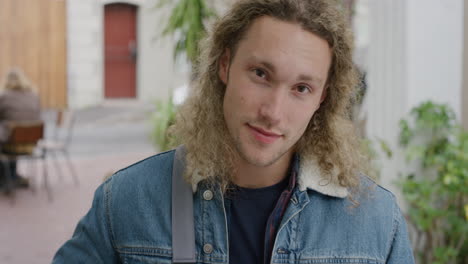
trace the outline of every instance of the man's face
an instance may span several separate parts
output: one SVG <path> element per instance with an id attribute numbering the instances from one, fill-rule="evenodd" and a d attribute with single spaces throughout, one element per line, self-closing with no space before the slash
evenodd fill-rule
<path id="1" fill-rule="evenodd" d="M 244 37 L 239 43 L 234 58 L 227 50 L 220 62 L 219 76 L 226 85 L 223 108 L 226 125 L 241 159 L 251 165 L 265 167 L 273 164 L 281 159 L 289 159 L 293 153 L 295 143 L 300 139 L 307 127 L 315 111 L 320 107 L 320 103 L 324 100 L 326 92 L 325 86 L 331 61 L 331 51 L 327 42 L 316 35 L 302 29 L 299 25 L 281 21 L 270 17 L 262 17 L 255 20 Z"/>

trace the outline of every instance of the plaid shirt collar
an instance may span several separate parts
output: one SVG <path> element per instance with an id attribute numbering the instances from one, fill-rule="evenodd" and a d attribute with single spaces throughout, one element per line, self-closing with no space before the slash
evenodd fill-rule
<path id="1" fill-rule="evenodd" d="M 266 228 L 265 236 L 264 259 L 264 264 L 268 264 L 270 261 L 275 240 L 282 218 L 291 198 L 293 191 L 296 186 L 296 181 L 300 163 L 299 156 L 295 154 L 292 161 L 289 174 L 289 183 L 287 187 L 281 194 L 277 202 L 275 207 L 269 217 Z"/>

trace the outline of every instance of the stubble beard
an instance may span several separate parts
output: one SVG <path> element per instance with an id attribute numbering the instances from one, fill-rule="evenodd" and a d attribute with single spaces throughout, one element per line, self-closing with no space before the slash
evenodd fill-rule
<path id="1" fill-rule="evenodd" d="M 289 152 L 288 151 L 294 146 L 292 146 L 284 150 L 280 149 L 272 154 L 268 160 L 264 162 L 258 160 L 253 157 L 249 156 L 247 149 L 248 142 L 242 142 L 242 141 L 239 134 L 238 136 L 234 137 L 233 138 L 233 143 L 238 156 L 237 158 L 242 159 L 246 162 L 252 165 L 260 167 L 267 167 L 275 163 L 285 155 Z"/>

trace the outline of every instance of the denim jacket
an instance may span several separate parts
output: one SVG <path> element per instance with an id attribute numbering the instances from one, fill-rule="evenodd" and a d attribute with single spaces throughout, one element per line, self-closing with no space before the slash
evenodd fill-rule
<path id="1" fill-rule="evenodd" d="M 414 262 L 405 222 L 392 194 L 363 176 L 361 182 L 361 189 L 365 190 L 363 195 L 352 198 L 359 200 L 359 205 L 355 207 L 348 197 L 348 190 L 329 180 L 325 181 L 320 174 L 316 162 L 308 160 L 300 164 L 298 182 L 282 220 L 273 249 L 271 263 L 311 264 L 328 263 L 410 264 Z M 106 181 L 96 190 L 92 207 L 78 224 L 72 238 L 59 249 L 54 258 L 53 263 L 171 263 L 171 176 L 174 151 L 169 151 L 146 159 L 118 172 Z M 229 248 L 226 215 L 223 198 L 220 191 L 207 186 L 201 182 L 194 189 L 194 217 L 197 263 L 211 263 L 216 264 L 229 263 Z"/>

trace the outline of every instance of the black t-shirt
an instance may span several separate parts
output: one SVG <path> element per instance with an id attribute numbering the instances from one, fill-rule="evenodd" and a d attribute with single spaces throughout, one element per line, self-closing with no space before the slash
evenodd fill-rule
<path id="1" fill-rule="evenodd" d="M 264 262 L 264 252 L 266 225 L 271 213 L 275 207 L 278 200 L 281 194 L 288 184 L 288 176 L 283 181 L 272 186 L 256 189 L 252 189 L 237 187 L 226 197 L 226 202 L 229 218 L 228 217 L 229 239 L 229 262 L 235 264 L 260 264 Z"/>

